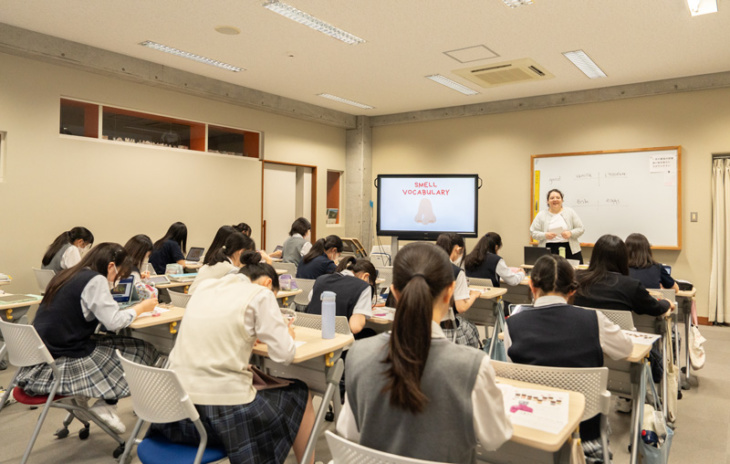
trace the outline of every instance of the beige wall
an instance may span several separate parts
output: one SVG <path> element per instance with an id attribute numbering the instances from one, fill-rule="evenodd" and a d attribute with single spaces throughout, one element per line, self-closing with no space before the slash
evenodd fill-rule
<path id="1" fill-rule="evenodd" d="M 97 243 L 108 241 L 124 242 L 135 233 L 146 233 L 154 240 L 162 236 L 171 223 L 178 220 L 186 223 L 189 231 L 188 245 L 208 246 L 218 226 L 244 221 L 252 225 L 254 238 L 260 244 L 261 194 L 261 163 L 257 160 L 92 140 L 59 135 L 59 100 L 62 96 L 193 120 L 264 132 L 264 155 L 266 159 L 318 166 L 319 235 L 344 232 L 344 226 L 325 227 L 326 169 L 345 170 L 345 130 L 262 112 L 26 59 L 0 54 L 0 131 L 8 132 L 4 180 L 0 184 L 0 272 L 11 274 L 15 282 L 5 290 L 16 292 L 38 291 L 30 267 L 38 266 L 45 249 L 59 233 L 77 225 L 87 226 L 94 233 Z"/>
<path id="2" fill-rule="evenodd" d="M 531 155 L 682 145 L 682 223 L 683 245 L 681 251 L 656 251 L 655 258 L 673 266 L 673 275 L 693 282 L 698 287 L 698 310 L 700 316 L 707 316 L 707 304 L 711 248 L 710 239 L 711 214 L 710 179 L 712 153 L 730 152 L 730 88 L 521 112 L 373 128 L 373 176 L 389 173 L 478 173 L 485 183 L 479 193 L 480 212 L 479 233 L 495 231 L 503 235 L 504 249 L 501 254 L 509 265 L 516 266 L 522 263 L 522 247 L 529 242 Z M 689 221 L 689 212 L 699 212 L 699 221 L 693 224 Z M 473 247 L 475 240 L 468 240 L 467 249 Z"/>

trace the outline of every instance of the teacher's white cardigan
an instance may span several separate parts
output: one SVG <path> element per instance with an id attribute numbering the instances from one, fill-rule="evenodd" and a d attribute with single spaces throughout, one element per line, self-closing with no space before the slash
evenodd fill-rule
<path id="1" fill-rule="evenodd" d="M 562 216 L 566 223 L 571 234 L 568 242 L 572 254 L 580 253 L 581 249 L 578 238 L 585 232 L 584 227 L 578 215 L 573 209 L 563 206 L 562 211 L 558 214 Z M 534 219 L 530 227 L 530 232 L 533 239 L 538 240 L 538 246 L 542 247 L 546 246 L 546 240 L 545 235 L 548 231 L 551 219 L 554 215 L 547 210 L 543 210 L 538 213 Z"/>

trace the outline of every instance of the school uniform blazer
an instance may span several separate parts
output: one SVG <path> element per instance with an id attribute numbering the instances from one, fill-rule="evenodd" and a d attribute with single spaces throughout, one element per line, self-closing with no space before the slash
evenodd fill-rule
<path id="1" fill-rule="evenodd" d="M 669 308 L 669 300 L 657 300 L 651 296 L 641 282 L 628 276 L 613 272 L 609 272 L 605 278 L 587 288 L 581 288 L 576 295 L 574 301 L 574 305 L 592 308 L 620 310 L 632 311 L 638 314 L 657 316 L 664 314 Z"/>
<path id="2" fill-rule="evenodd" d="M 585 231 L 582 222 L 576 212 L 572 209 L 564 206 L 561 212 L 557 214 L 562 216 L 566 223 L 569 231 L 571 232 L 571 237 L 567 240 L 572 254 L 581 252 L 580 243 L 578 239 Z M 530 232 L 533 239 L 538 240 L 538 246 L 545 247 L 547 242 L 545 235 L 549 230 L 550 220 L 554 215 L 547 210 L 544 210 L 539 212 L 533 221 L 530 227 Z"/>

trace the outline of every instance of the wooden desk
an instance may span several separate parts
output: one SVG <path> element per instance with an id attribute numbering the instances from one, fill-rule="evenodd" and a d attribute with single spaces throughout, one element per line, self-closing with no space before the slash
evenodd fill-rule
<path id="1" fill-rule="evenodd" d="M 496 382 L 522 388 L 569 393 L 569 410 L 568 423 L 559 431 L 552 433 L 513 424 L 513 435 L 510 440 L 495 451 L 485 451 L 481 446 L 477 446 L 477 462 L 502 463 L 541 462 L 564 463 L 570 462 L 570 446 L 568 439 L 580 423 L 585 407 L 585 397 L 581 393 L 535 384 L 498 377 Z"/>
<path id="2" fill-rule="evenodd" d="M 0 286 L 9 285 L 12 281 L 10 280 L 0 280 Z"/>
<path id="3" fill-rule="evenodd" d="M 201 260 L 201 262 L 193 263 L 187 263 L 182 267 L 185 269 L 196 271 L 201 268 L 204 265 Z"/>
<path id="4" fill-rule="evenodd" d="M 279 275 L 287 274 L 289 272 L 285 269 L 274 268 L 278 276 Z"/>
<path id="5" fill-rule="evenodd" d="M 189 280 L 191 281 L 170 281 L 170 283 L 165 284 L 161 284 L 155 285 L 156 288 L 161 289 L 177 288 L 190 286 L 192 284 L 193 280 Z"/>

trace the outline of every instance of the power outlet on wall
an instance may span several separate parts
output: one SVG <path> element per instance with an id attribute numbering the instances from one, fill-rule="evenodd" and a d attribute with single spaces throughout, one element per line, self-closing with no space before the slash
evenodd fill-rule
<path id="1" fill-rule="evenodd" d="M 698 213 L 696 212 L 691 212 L 690 215 L 690 221 L 693 222 L 698 222 Z"/>

